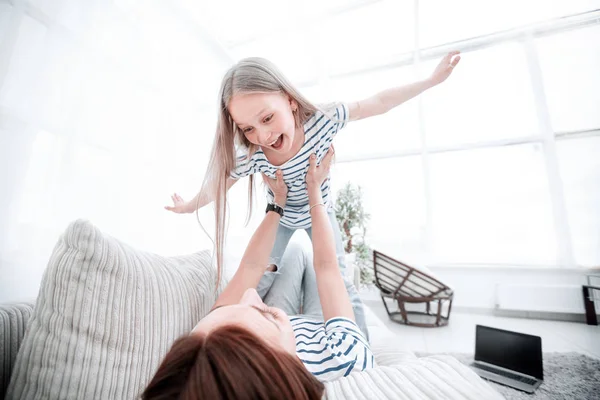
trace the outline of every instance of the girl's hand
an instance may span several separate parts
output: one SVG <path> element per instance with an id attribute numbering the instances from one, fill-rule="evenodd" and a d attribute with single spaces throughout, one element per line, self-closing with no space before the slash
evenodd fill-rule
<path id="1" fill-rule="evenodd" d="M 173 206 L 166 206 L 164 207 L 166 210 L 181 214 L 188 213 L 189 213 L 188 206 L 187 202 L 182 199 L 177 193 L 174 193 L 171 197 L 173 202 Z"/>
<path id="2" fill-rule="evenodd" d="M 275 203 L 282 207 L 285 207 L 287 198 L 287 194 L 288 190 L 287 186 L 283 180 L 283 174 L 281 170 L 277 170 L 276 175 L 276 179 L 272 179 L 268 177 L 263 173 L 263 181 L 267 183 L 274 195 L 274 199 Z"/>
<path id="3" fill-rule="evenodd" d="M 333 145 L 331 145 L 328 151 L 322 160 L 319 166 L 317 166 L 316 155 L 314 154 L 311 155 L 309 161 L 309 168 L 307 174 L 306 180 L 309 197 L 317 190 L 320 194 L 321 188 L 320 190 L 321 185 L 326 179 L 329 175 L 330 168 L 331 164 L 335 151 Z"/>
<path id="4" fill-rule="evenodd" d="M 461 58 L 460 55 L 460 51 L 452 51 L 445 56 L 440 62 L 434 71 L 429 79 L 433 86 L 441 83 L 445 81 L 450 75 L 455 67 L 459 62 Z"/>

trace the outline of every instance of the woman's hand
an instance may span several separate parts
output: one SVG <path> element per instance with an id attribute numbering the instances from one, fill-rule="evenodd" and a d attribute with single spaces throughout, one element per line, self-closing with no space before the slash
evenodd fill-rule
<path id="1" fill-rule="evenodd" d="M 173 202 L 173 206 L 165 206 L 165 209 L 172 212 L 182 214 L 186 213 L 190 213 L 188 203 L 176 193 L 174 193 L 171 197 Z"/>
<path id="2" fill-rule="evenodd" d="M 459 62 L 461 58 L 460 55 L 460 51 L 452 51 L 445 56 L 439 63 L 429 79 L 432 85 L 436 85 L 441 83 L 445 81 L 450 75 L 455 67 Z"/>
<path id="3" fill-rule="evenodd" d="M 312 154 L 309 160 L 309 166 L 307 174 L 306 181 L 310 204 L 321 202 L 321 185 L 326 180 L 329 175 L 331 165 L 335 151 L 332 144 L 323 158 L 319 166 L 317 166 L 316 155 Z"/>
<path id="4" fill-rule="evenodd" d="M 283 175 L 282 170 L 277 170 L 276 175 L 276 179 L 272 179 L 266 176 L 264 173 L 262 174 L 264 182 L 266 182 L 269 187 L 274 195 L 274 202 L 281 207 L 284 208 L 286 204 L 287 198 L 287 194 L 288 190 L 287 186 L 283 180 Z"/>

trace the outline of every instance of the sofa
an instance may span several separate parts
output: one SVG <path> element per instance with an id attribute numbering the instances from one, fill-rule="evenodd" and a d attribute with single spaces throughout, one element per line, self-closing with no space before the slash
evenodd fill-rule
<path id="1" fill-rule="evenodd" d="M 0 398 L 17 399 L 136 399 L 141 392 L 175 339 L 190 330 L 210 309 L 223 285 L 216 285 L 216 274 L 211 255 L 208 251 L 177 257 L 164 257 L 137 250 L 102 232 L 88 221 L 78 220 L 69 226 L 59 240 L 48 263 L 36 302 L 0 305 Z M 367 320 L 372 347 L 378 366 L 326 384 L 325 399 L 501 399 L 500 394 L 467 367 L 450 356 L 434 356 L 419 358 L 402 343 L 401 337 L 393 335 L 367 306 Z"/>

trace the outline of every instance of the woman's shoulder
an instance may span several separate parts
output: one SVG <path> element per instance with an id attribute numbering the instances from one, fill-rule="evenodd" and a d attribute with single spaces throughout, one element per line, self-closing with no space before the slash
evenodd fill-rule
<path id="1" fill-rule="evenodd" d="M 341 328 L 340 329 L 356 330 L 360 333 L 360 329 L 356 323 L 356 322 L 349 318 L 345 317 L 334 317 L 327 320 L 324 324 L 325 328 L 329 330 Z"/>
<path id="2" fill-rule="evenodd" d="M 368 343 L 355 322 L 350 319 L 342 317 L 330 318 L 326 323 L 320 322 L 319 332 L 315 333 L 303 331 L 311 327 L 306 325 L 301 329 L 295 330 L 296 336 L 296 347 L 298 356 L 308 370 L 323 382 L 334 380 L 352 373 L 366 370 L 375 367 L 375 359 Z M 299 317 L 296 321 L 302 321 Z"/>
<path id="3" fill-rule="evenodd" d="M 345 337 L 350 337 L 354 340 L 355 339 L 361 344 L 369 348 L 370 347 L 368 341 L 358 326 L 355 321 L 345 317 L 334 317 L 325 322 L 324 328 L 328 336 L 338 336 L 342 335 Z"/>
<path id="4" fill-rule="evenodd" d="M 356 323 L 351 319 L 344 317 L 337 317 L 331 318 L 325 322 L 321 319 L 302 315 L 290 316 L 290 321 L 294 331 L 307 330 L 313 332 L 322 331 L 326 336 L 331 337 L 343 336 L 345 338 L 347 337 L 352 340 L 356 339 L 357 341 L 366 346 L 369 347 L 368 341 Z"/>
<path id="5" fill-rule="evenodd" d="M 295 315 L 289 317 L 292 327 L 303 325 L 310 325 L 320 327 L 324 327 L 324 322 L 323 320 L 316 317 L 313 317 L 305 315 Z"/>

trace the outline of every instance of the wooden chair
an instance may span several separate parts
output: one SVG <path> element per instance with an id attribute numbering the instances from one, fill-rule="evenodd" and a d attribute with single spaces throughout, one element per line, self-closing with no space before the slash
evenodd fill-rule
<path id="1" fill-rule="evenodd" d="M 398 323 L 421 327 L 435 327 L 446 326 L 449 320 L 453 297 L 453 290 L 449 287 L 426 273 L 403 263 L 378 251 L 373 251 L 375 282 L 380 291 L 381 297 L 390 319 Z M 386 298 L 397 304 L 397 311 L 390 311 Z M 410 310 L 406 308 L 409 303 L 411 309 L 417 304 L 424 305 L 424 310 Z M 442 311 L 446 304 L 448 306 L 446 315 L 442 315 Z"/>

